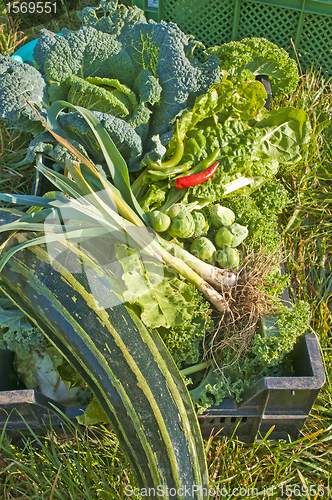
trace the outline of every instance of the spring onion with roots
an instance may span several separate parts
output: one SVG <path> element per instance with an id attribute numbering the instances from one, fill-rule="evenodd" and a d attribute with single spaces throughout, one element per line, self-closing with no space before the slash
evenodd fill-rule
<path id="1" fill-rule="evenodd" d="M 54 199 L 40 198 L 25 196 L 0 195 L 0 199 L 23 205 L 29 204 L 35 208 L 41 201 L 42 209 L 23 216 L 14 222 L 1 226 L 1 231 L 16 231 L 21 229 L 35 231 L 44 231 L 47 235 L 31 240 L 23 245 L 18 245 L 5 254 L 0 262 L 0 271 L 13 253 L 29 245 L 44 243 L 54 237 L 53 241 L 82 237 L 90 237 L 95 234 L 102 235 L 108 232 L 116 234 L 119 238 L 142 248 L 152 256 L 162 261 L 199 290 L 218 311 L 222 312 L 228 309 L 228 305 L 218 290 L 235 285 L 236 281 L 235 274 L 210 265 L 193 256 L 174 243 L 167 242 L 153 231 L 144 215 L 131 191 L 127 166 L 112 140 L 99 121 L 91 112 L 78 106 L 74 106 L 64 101 L 58 101 L 52 105 L 49 111 L 47 124 L 41 120 L 46 129 L 65 147 L 80 160 L 81 164 L 77 161 L 67 160 L 66 169 L 70 178 L 48 168 L 40 162 L 36 167 L 67 197 Z M 86 119 L 99 143 L 112 176 L 114 185 L 102 176 L 90 161 L 86 158 L 67 141 L 55 132 L 57 116 L 64 107 L 73 107 Z M 56 212 L 60 209 L 62 219 L 70 220 L 70 224 L 66 223 L 65 232 L 61 224 L 50 224 L 52 214 L 60 220 Z"/>

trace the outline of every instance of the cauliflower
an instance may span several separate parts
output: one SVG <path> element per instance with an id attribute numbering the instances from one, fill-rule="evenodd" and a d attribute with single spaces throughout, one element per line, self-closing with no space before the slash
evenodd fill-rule
<path id="1" fill-rule="evenodd" d="M 91 398 L 92 394 L 85 384 L 82 378 L 78 373 L 59 352 L 56 348 L 48 344 L 47 340 L 42 331 L 30 323 L 24 313 L 13 305 L 11 301 L 0 294 L 0 348 L 14 351 L 14 366 L 19 378 L 27 388 L 35 390 L 61 404 L 68 406 L 76 405 Z M 65 375 L 60 377 L 60 372 Z"/>

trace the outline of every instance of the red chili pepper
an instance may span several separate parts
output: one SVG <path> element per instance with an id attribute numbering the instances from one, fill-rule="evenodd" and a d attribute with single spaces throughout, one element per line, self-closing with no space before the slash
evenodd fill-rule
<path id="1" fill-rule="evenodd" d="M 175 185 L 178 189 L 185 188 L 203 183 L 205 181 L 212 176 L 215 172 L 220 162 L 216 161 L 212 164 L 212 165 L 202 172 L 178 178 L 175 181 Z"/>

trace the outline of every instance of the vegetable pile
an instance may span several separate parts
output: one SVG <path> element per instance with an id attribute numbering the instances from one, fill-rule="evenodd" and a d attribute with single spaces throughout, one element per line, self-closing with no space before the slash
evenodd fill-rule
<path id="1" fill-rule="evenodd" d="M 254 79 L 258 73 L 271 76 L 274 94 L 286 94 L 294 90 L 298 80 L 296 65 L 283 50 L 264 39 L 243 40 L 208 49 L 203 64 L 195 57 L 196 42 L 172 23 L 147 22 L 141 9 L 119 7 L 113 2 L 101 2 L 101 8 L 85 8 L 80 14 L 83 26 L 76 33 L 63 28 L 61 37 L 44 29 L 34 51 L 35 67 L 0 55 L 0 115 L 8 125 L 32 134 L 25 162 L 36 162 L 38 170 L 54 184 L 57 191 L 40 198 L 0 194 L 0 200 L 31 207 L 18 213 L 19 220 L 1 227 L 1 231 L 20 230 L 42 231 L 58 240 L 65 225 L 67 240 L 92 236 L 99 239 L 88 251 L 101 245 L 108 257 L 101 267 L 115 262 L 114 291 L 150 329 L 158 332 L 182 372 L 198 413 L 228 397 L 241 401 L 244 391 L 265 375 L 291 375 L 292 367 L 288 357 L 299 335 L 305 332 L 309 322 L 309 311 L 305 302 L 286 307 L 278 298 L 288 279 L 279 272 L 283 256 L 277 226 L 277 217 L 288 203 L 287 192 L 278 176 L 278 169 L 291 166 L 301 159 L 310 136 L 310 126 L 305 111 L 290 107 L 268 110 L 264 107 L 267 96 L 263 85 Z M 86 422 L 107 418 L 96 411 L 96 401 L 80 374 L 50 345 L 22 313 L 0 298 L 0 346 L 15 350 L 17 371 L 27 387 L 39 390 L 60 403 L 73 404 L 90 401 L 84 417 Z M 260 328 L 262 318 L 267 315 L 274 318 L 276 333 L 268 337 Z M 4 267 L 15 249 L 1 258 L 0 269 Z M 63 221 L 54 213 L 60 209 Z"/>

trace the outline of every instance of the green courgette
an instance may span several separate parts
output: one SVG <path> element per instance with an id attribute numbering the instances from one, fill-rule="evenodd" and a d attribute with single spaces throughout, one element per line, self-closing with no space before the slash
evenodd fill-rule
<path id="1" fill-rule="evenodd" d="M 0 291 L 6 294 L 43 331 L 46 336 L 79 371 L 102 405 L 118 438 L 123 451 L 127 455 L 140 488 L 145 488 L 149 498 L 161 498 L 159 493 L 163 491 L 162 499 L 203 499 L 207 497 L 207 470 L 202 439 L 196 415 L 186 387 L 168 351 L 156 332 L 148 330 L 128 306 L 121 304 L 105 309 L 99 308 L 90 291 L 89 282 L 85 273 L 72 274 L 73 259 L 78 261 L 79 255 L 62 243 L 54 243 L 63 258 L 51 264 L 46 246 L 32 246 L 14 254 L 0 273 Z M 111 294 L 111 276 L 94 266 L 92 258 L 89 270 L 94 273 L 100 292 Z M 4 251 L 32 237 L 22 233 L 15 233 L 6 243 Z M 0 211 L 0 225 L 8 221 L 8 213 Z M 6 240 L 5 233 L 1 233 L 0 244 Z"/>

